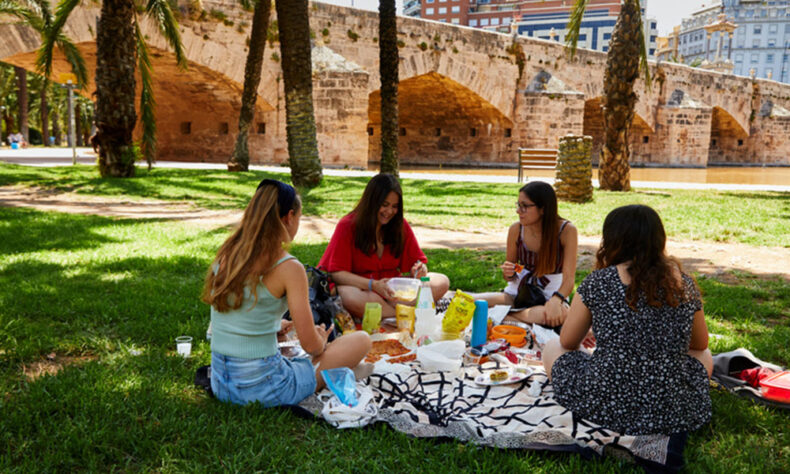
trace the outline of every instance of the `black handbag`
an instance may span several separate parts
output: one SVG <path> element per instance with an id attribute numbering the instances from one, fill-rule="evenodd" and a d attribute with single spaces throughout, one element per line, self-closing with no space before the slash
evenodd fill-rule
<path id="1" fill-rule="evenodd" d="M 525 276 L 521 281 L 513 304 L 513 308 L 518 309 L 530 308 L 530 307 L 542 305 L 546 303 L 546 299 L 542 288 L 538 285 L 533 275 L 529 277 Z"/>
<path id="2" fill-rule="evenodd" d="M 335 299 L 331 293 L 330 288 L 330 277 L 328 273 L 309 265 L 305 265 L 305 269 L 308 279 L 308 289 L 310 306 L 315 324 L 327 327 L 334 323 L 334 318 L 339 309 L 339 305 L 336 304 Z M 328 338 L 330 342 L 341 335 L 338 327 L 334 327 Z M 290 320 L 290 311 L 287 311 L 282 318 Z"/>

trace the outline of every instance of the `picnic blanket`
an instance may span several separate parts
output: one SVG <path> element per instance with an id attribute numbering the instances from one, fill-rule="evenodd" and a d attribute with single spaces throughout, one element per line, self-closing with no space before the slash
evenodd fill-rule
<path id="1" fill-rule="evenodd" d="M 377 394 L 379 409 L 377 420 L 388 423 L 392 428 L 415 437 L 447 437 L 481 445 L 507 448 L 579 452 L 584 456 L 611 454 L 630 458 L 644 467 L 673 470 L 682 468 L 682 454 L 687 434 L 668 436 L 662 435 L 634 436 L 622 435 L 580 418 L 554 401 L 552 388 L 542 368 L 533 367 L 534 371 L 527 379 L 513 384 L 493 386 L 478 386 L 473 379 L 480 373 L 479 369 L 466 369 L 460 378 L 449 372 L 426 372 L 416 363 L 411 363 L 410 370 L 398 373 L 372 374 L 368 382 Z M 312 396 L 299 405 L 315 414 L 320 410 L 320 403 Z M 528 388 L 536 379 L 542 388 L 539 396 L 533 397 L 528 394 Z M 490 362 L 480 366 L 482 370 L 498 368 L 498 362 Z"/>

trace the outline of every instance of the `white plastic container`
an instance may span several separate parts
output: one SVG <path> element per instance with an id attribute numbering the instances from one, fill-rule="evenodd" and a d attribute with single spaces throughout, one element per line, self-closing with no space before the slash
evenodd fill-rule
<path id="1" fill-rule="evenodd" d="M 417 298 L 420 285 L 420 281 L 413 278 L 392 278 L 387 281 L 389 288 L 395 293 L 395 297 L 398 301 L 405 302 L 412 302 Z"/>

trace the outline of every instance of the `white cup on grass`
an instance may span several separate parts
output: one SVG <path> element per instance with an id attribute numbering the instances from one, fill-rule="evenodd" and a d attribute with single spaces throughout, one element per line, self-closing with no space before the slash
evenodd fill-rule
<path id="1" fill-rule="evenodd" d="M 189 357 L 191 353 L 192 337 L 190 336 L 180 336 L 175 339 L 177 347 L 177 352 L 184 357 Z"/>

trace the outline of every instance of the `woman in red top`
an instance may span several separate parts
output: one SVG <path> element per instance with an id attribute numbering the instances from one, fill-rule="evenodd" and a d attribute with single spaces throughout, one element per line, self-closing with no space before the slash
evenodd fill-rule
<path id="1" fill-rule="evenodd" d="M 411 228 L 404 218 L 402 191 L 397 178 L 388 174 L 378 174 L 370 180 L 354 210 L 340 220 L 318 266 L 330 273 L 336 285 L 344 306 L 357 320 L 363 316 L 365 303 L 376 302 L 382 304 L 382 317 L 391 317 L 395 315 L 395 302 L 393 292 L 386 283 L 390 278 L 398 277 L 407 272 L 414 277 L 429 276 L 434 300 L 441 298 L 449 288 L 449 279 L 443 274 L 428 272 L 427 259 L 418 244 Z"/>

